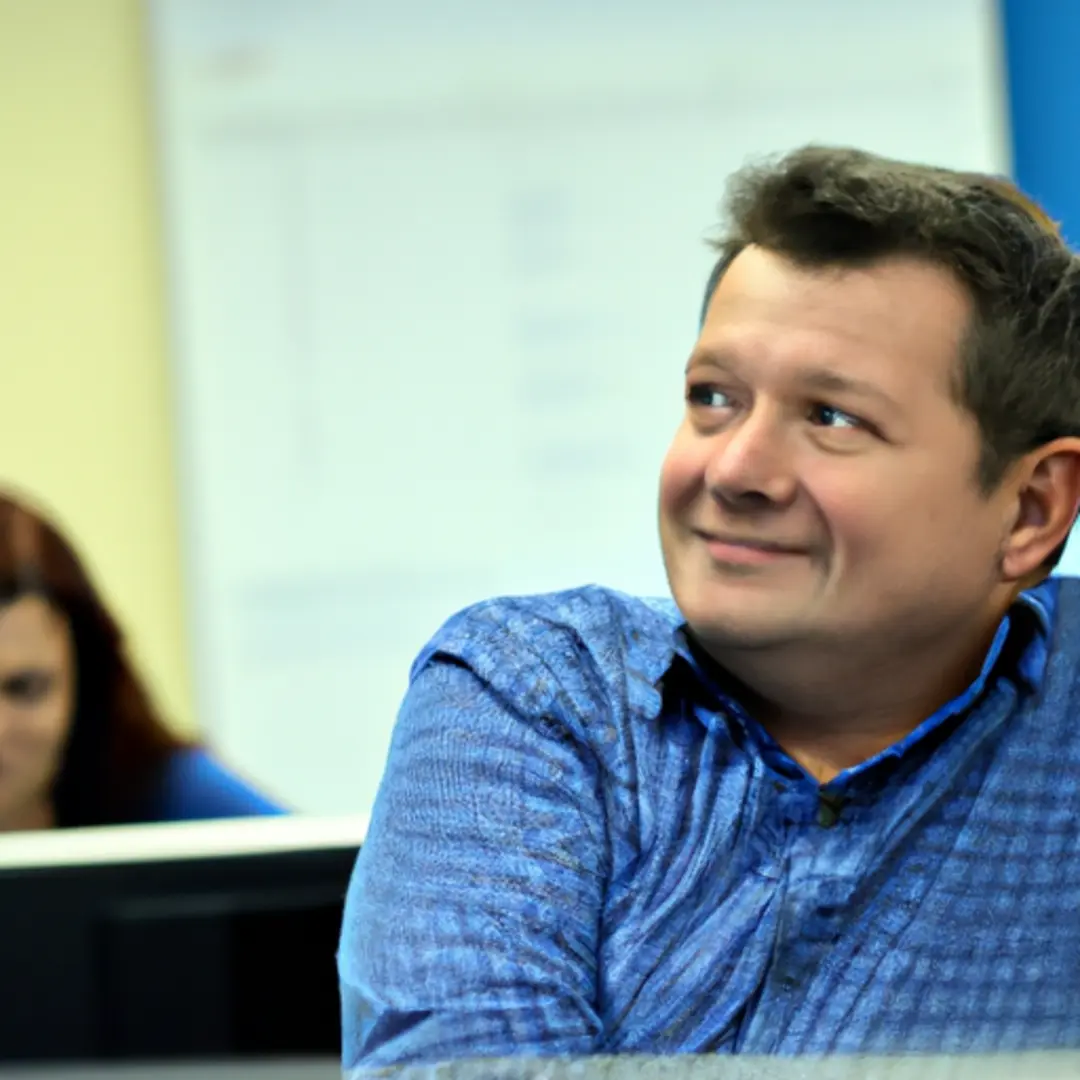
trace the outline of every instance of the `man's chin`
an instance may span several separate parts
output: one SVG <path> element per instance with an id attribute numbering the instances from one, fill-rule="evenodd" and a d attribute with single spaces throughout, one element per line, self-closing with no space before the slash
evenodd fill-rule
<path id="1" fill-rule="evenodd" d="M 763 609 L 740 611 L 729 605 L 722 606 L 694 604 L 682 610 L 695 637 L 711 651 L 722 650 L 758 650 L 788 647 L 805 637 L 805 628 L 795 614 Z"/>

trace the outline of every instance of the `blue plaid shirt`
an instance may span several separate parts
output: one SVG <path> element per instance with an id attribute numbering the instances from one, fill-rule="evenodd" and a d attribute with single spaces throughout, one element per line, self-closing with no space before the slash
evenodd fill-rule
<path id="1" fill-rule="evenodd" d="M 451 618 L 416 660 L 369 831 L 349 890 L 339 958 L 346 1067 L 470 1057 L 636 1052 L 789 1054 L 999 1051 L 1080 1045 L 1080 739 L 1072 703 L 1080 692 L 1080 582 L 1052 579 L 1022 597 L 1002 623 L 976 682 L 904 740 L 821 787 L 792 761 L 701 663 L 673 606 L 596 588 L 483 603 Z"/>

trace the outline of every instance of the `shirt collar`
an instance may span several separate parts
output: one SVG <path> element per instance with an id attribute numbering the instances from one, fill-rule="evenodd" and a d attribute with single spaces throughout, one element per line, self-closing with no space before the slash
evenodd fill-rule
<path id="1" fill-rule="evenodd" d="M 1019 595 L 1007 619 L 1017 624 L 1018 637 L 1015 655 L 1016 672 L 1031 692 L 1037 691 L 1041 686 L 1049 657 L 1052 632 L 1057 603 L 1059 582 L 1056 577 L 1052 577 Z"/>

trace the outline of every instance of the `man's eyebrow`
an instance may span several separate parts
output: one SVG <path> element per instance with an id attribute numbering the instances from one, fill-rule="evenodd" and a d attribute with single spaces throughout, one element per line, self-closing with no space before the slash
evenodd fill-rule
<path id="1" fill-rule="evenodd" d="M 872 382 L 824 368 L 815 367 L 801 370 L 795 373 L 793 381 L 806 390 L 830 394 L 846 394 L 875 400 L 892 410 L 899 410 L 899 405 L 888 393 Z M 721 351 L 697 350 L 691 356 L 686 367 L 687 375 L 696 368 L 712 367 L 739 377 L 740 365 L 729 355 Z"/>
<path id="2" fill-rule="evenodd" d="M 815 368 L 800 373 L 795 380 L 809 389 L 826 393 L 848 394 L 875 399 L 892 409 L 897 409 L 898 405 L 889 394 L 872 382 L 825 369 Z"/>
<path id="3" fill-rule="evenodd" d="M 718 368 L 733 374 L 738 374 L 738 365 L 726 353 L 701 349 L 695 349 L 687 362 L 685 370 L 687 374 L 695 368 L 704 366 Z"/>

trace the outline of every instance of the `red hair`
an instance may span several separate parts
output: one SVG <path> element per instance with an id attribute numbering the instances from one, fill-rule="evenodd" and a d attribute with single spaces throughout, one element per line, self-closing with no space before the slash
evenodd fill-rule
<path id="1" fill-rule="evenodd" d="M 117 823 L 135 819 L 166 759 L 189 743 L 172 733 L 157 713 L 126 652 L 123 636 L 71 544 L 44 516 L 10 495 L 0 493 L 0 604 L 8 604 L 26 595 L 40 596 L 69 621 L 76 667 L 76 692 L 73 714 L 62 764 L 52 796 L 58 826 L 74 826 Z"/>

